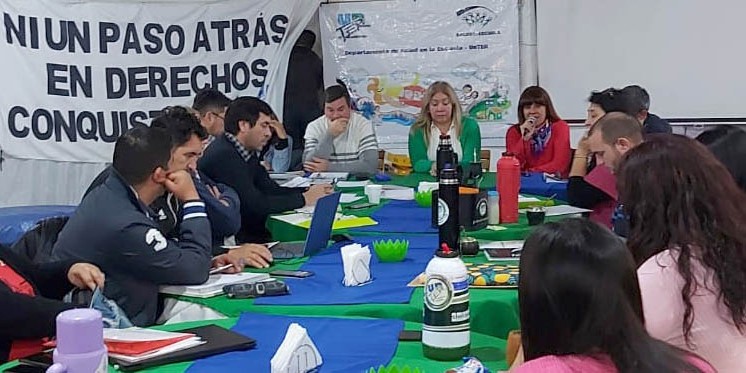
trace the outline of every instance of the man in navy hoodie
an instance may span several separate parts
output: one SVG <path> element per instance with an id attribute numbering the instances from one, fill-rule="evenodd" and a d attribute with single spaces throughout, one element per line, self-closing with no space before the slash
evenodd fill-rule
<path id="1" fill-rule="evenodd" d="M 629 97 L 631 102 L 635 105 L 636 112 L 635 113 L 636 118 L 642 123 L 644 134 L 661 133 L 672 133 L 671 125 L 665 120 L 656 115 L 649 112 L 650 104 L 650 97 L 647 91 L 638 85 L 631 85 L 622 89 L 622 92 Z"/>

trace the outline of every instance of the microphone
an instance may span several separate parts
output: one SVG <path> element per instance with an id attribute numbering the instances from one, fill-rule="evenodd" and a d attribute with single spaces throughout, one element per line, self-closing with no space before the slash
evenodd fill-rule
<path id="1" fill-rule="evenodd" d="M 530 117 L 529 117 L 527 121 L 532 127 L 534 126 L 537 119 L 536 117 L 532 116 Z M 523 130 L 523 134 L 521 134 L 525 137 L 528 134 L 529 130 L 528 128 L 524 128 Z"/>

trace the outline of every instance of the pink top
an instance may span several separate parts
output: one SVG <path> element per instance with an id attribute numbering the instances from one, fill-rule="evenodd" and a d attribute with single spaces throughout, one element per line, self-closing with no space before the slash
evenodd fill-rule
<path id="1" fill-rule="evenodd" d="M 746 372 L 746 336 L 741 335 L 733 323 L 726 307 L 722 302 L 718 302 L 717 287 L 712 274 L 707 275 L 706 270 L 697 259 L 692 262 L 692 271 L 702 284 L 704 278 L 704 287 L 699 287 L 691 299 L 694 315 L 691 333 L 691 340 L 694 346 L 687 346 L 683 334 L 682 323 L 685 307 L 681 297 L 681 289 L 684 282 L 676 267 L 677 250 L 666 250 L 649 259 L 639 267 L 637 271 L 640 285 L 647 330 L 652 336 L 683 349 L 691 351 L 708 361 L 720 372 Z"/>
<path id="2" fill-rule="evenodd" d="M 593 206 L 593 210 L 590 215 L 589 219 L 612 229 L 612 216 L 617 204 L 618 194 L 616 187 L 616 176 L 611 172 L 610 168 L 603 164 L 598 164 L 583 178 L 589 185 L 593 186 L 608 195 L 610 199 Z"/>
<path id="3" fill-rule="evenodd" d="M 529 373 L 533 372 L 560 373 L 576 373 L 580 372 L 587 373 L 608 373 L 619 372 L 612 361 L 606 356 L 593 357 L 582 355 L 547 355 L 524 363 L 509 372 L 514 373 Z M 716 371 L 706 363 L 699 359 L 692 357 L 689 361 L 703 372 L 708 373 L 713 373 Z"/>

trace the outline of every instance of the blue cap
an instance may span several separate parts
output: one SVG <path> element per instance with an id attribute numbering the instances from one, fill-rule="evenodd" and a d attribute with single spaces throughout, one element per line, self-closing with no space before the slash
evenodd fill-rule
<path id="1" fill-rule="evenodd" d="M 498 196 L 498 192 L 495 190 L 489 190 L 488 192 L 488 196 Z"/>

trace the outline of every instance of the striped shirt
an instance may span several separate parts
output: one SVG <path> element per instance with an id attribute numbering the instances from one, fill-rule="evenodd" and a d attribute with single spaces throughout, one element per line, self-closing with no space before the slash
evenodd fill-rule
<path id="1" fill-rule="evenodd" d="M 305 138 L 304 160 L 309 160 L 315 157 L 327 159 L 330 164 L 330 169 L 353 172 L 358 171 L 353 169 L 361 160 L 364 152 L 372 150 L 377 152 L 378 145 L 375 133 L 371 122 L 359 114 L 352 112 L 346 131 L 333 138 L 328 129 L 330 122 L 325 115 L 318 118 L 309 124 L 306 130 Z"/>

